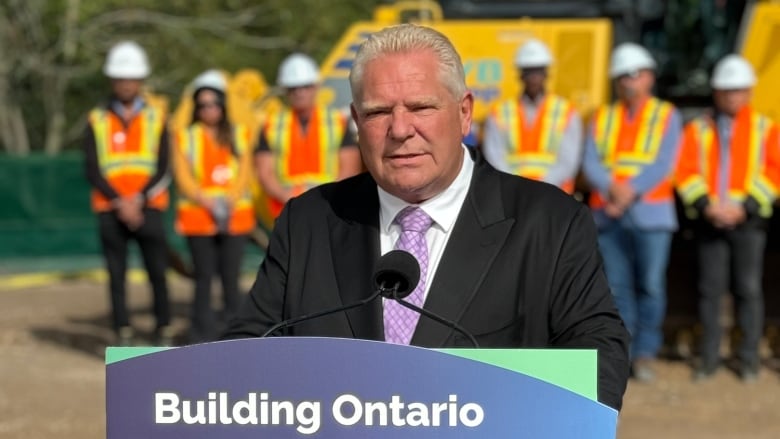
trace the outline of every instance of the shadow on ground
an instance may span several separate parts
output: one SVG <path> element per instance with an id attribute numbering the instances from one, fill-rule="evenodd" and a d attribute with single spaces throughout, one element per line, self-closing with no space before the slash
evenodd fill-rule
<path id="1" fill-rule="evenodd" d="M 105 355 L 105 348 L 115 344 L 115 335 L 108 315 L 97 315 L 87 318 L 68 318 L 64 325 L 50 326 L 34 326 L 30 331 L 33 337 L 39 341 L 75 351 L 102 359 Z M 132 308 L 128 310 L 135 330 L 135 346 L 153 346 L 154 334 L 154 323 L 152 310 L 148 308 Z M 175 331 L 174 342 L 177 346 L 187 344 L 187 335 L 186 331 L 188 324 L 190 304 L 180 301 L 173 301 L 171 305 L 171 311 L 172 325 Z"/>

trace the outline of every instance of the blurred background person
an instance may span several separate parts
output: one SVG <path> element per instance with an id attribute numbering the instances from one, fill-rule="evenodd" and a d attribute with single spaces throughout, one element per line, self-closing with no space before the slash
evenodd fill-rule
<path id="1" fill-rule="evenodd" d="M 126 301 L 126 279 L 128 242 L 133 238 L 139 245 L 154 297 L 154 311 L 156 319 L 155 345 L 168 345 L 171 341 L 169 298 L 165 272 L 168 262 L 164 228 L 162 216 L 169 204 L 168 185 L 169 146 L 165 123 L 165 115 L 145 102 L 141 95 L 141 87 L 151 70 L 145 51 L 136 42 L 126 41 L 117 44 L 110 49 L 103 70 L 104 74 L 111 79 L 112 94 L 107 104 L 93 109 L 89 115 L 89 123 L 85 133 L 84 148 L 86 159 L 86 176 L 92 188 L 92 208 L 98 215 L 100 240 L 109 276 L 109 285 L 113 317 L 113 326 L 117 335 L 116 343 L 122 346 L 133 345 L 135 335 L 129 319 Z"/>
<path id="2" fill-rule="evenodd" d="M 737 322 L 742 334 L 738 356 L 741 361 L 740 374 L 743 381 L 755 381 L 759 370 L 759 345 L 762 333 L 764 316 L 762 283 L 766 230 L 780 183 L 780 147 L 777 124 L 751 107 L 751 90 L 757 82 L 752 66 L 740 55 L 728 55 L 716 64 L 711 81 L 715 108 L 687 124 L 677 171 L 678 190 L 689 215 L 697 221 L 695 229 L 699 271 L 698 281 L 700 318 L 703 328 L 701 347 L 701 362 L 694 375 L 695 380 L 710 378 L 720 365 L 720 345 L 723 329 L 720 323 L 722 294 L 730 290 L 736 295 Z"/>
<path id="3" fill-rule="evenodd" d="M 250 132 L 244 126 L 230 124 L 226 108 L 226 82 L 221 73 L 212 69 L 197 77 L 192 84 L 194 107 L 191 125 L 177 133 L 175 138 L 174 173 L 180 196 L 177 206 L 176 227 L 178 232 L 186 237 L 193 263 L 195 281 L 189 342 L 194 343 L 210 341 L 216 338 L 219 330 L 211 303 L 211 285 L 215 274 L 219 274 L 224 301 L 224 318 L 228 319 L 236 312 L 239 301 L 239 276 L 247 235 L 256 226 L 251 202 L 252 154 Z"/>
<path id="4" fill-rule="evenodd" d="M 599 244 L 611 290 L 622 318 L 632 336 L 631 351 L 633 377 L 641 381 L 652 381 L 655 377 L 653 363 L 663 343 L 662 327 L 666 308 L 666 273 L 673 231 L 678 228 L 670 175 L 675 164 L 681 129 L 681 116 L 670 103 L 655 98 L 652 93 L 656 63 L 646 49 L 633 43 L 623 43 L 613 50 L 610 66 L 610 76 L 615 82 L 618 99 L 615 103 L 597 109 L 586 141 L 583 171 L 593 190 L 590 202 L 599 231 Z"/>
<path id="5" fill-rule="evenodd" d="M 501 102 L 494 106 L 486 122 L 482 149 L 487 160 L 499 170 L 556 185 L 571 194 L 574 189 L 574 181 L 579 168 L 582 151 L 582 121 L 572 105 L 565 99 L 547 91 L 548 68 L 553 62 L 552 54 L 544 43 L 536 39 L 530 39 L 518 48 L 514 59 L 522 85 L 522 91 L 519 97 Z"/>
<path id="6" fill-rule="evenodd" d="M 278 86 L 284 88 L 286 93 L 287 107 L 270 115 L 260 132 L 256 153 L 256 167 L 260 183 L 269 200 L 269 210 L 274 218 L 280 213 L 283 206 L 288 200 L 315 186 L 345 178 L 360 173 L 362 166 L 360 155 L 354 135 L 348 126 L 348 119 L 344 114 L 317 104 L 317 90 L 320 79 L 319 70 L 312 58 L 296 52 L 288 57 L 280 64 L 277 81 Z"/>

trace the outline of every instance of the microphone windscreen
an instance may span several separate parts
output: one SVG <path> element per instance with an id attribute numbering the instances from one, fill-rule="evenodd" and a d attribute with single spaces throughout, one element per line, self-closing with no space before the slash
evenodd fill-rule
<path id="1" fill-rule="evenodd" d="M 408 252 L 401 250 L 392 250 L 379 258 L 375 266 L 373 280 L 375 289 L 383 291 L 383 296 L 389 298 L 403 299 L 409 295 L 415 288 L 419 282 L 420 274 L 420 269 L 419 264 L 416 258 Z M 397 285 L 394 295 L 392 289 Z"/>

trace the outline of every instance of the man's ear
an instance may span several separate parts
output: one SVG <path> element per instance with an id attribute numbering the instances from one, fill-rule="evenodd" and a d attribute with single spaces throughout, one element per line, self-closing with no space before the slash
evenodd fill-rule
<path id="1" fill-rule="evenodd" d="M 466 136 L 471 130 L 473 115 L 474 98 L 471 91 L 467 91 L 464 95 L 460 102 L 461 131 L 463 136 Z"/>
<path id="2" fill-rule="evenodd" d="M 357 124 L 358 122 L 359 116 L 355 105 L 354 102 L 350 104 L 350 110 L 351 116 L 355 123 Z"/>

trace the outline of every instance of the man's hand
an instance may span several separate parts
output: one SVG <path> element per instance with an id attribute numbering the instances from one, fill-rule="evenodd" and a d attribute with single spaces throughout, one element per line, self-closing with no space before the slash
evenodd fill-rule
<path id="1" fill-rule="evenodd" d="M 117 211 L 118 218 L 133 232 L 142 226 L 144 222 L 143 207 L 143 202 L 141 198 L 137 196 L 135 196 L 120 198 Z"/>
<path id="2" fill-rule="evenodd" d="M 718 204 L 710 203 L 705 207 L 704 212 L 704 218 L 709 222 L 716 228 L 726 228 L 725 217 L 723 213 L 722 205 Z"/>
<path id="3" fill-rule="evenodd" d="M 608 191 L 609 202 L 619 208 L 621 212 L 626 210 L 635 201 L 637 194 L 633 187 L 627 182 L 613 182 Z"/>
<path id="4" fill-rule="evenodd" d="M 622 217 L 625 212 L 625 209 L 612 202 L 608 202 L 605 207 L 605 212 L 608 217 L 615 219 Z"/>
<path id="5" fill-rule="evenodd" d="M 747 218 L 746 211 L 742 205 L 738 204 L 727 203 L 723 207 L 723 213 L 724 219 L 730 228 L 733 228 L 744 222 Z"/>
<path id="6" fill-rule="evenodd" d="M 705 218 L 717 228 L 724 229 L 732 229 L 746 220 L 746 212 L 743 206 L 735 204 L 722 204 L 711 204 L 706 207 L 704 213 Z"/>

